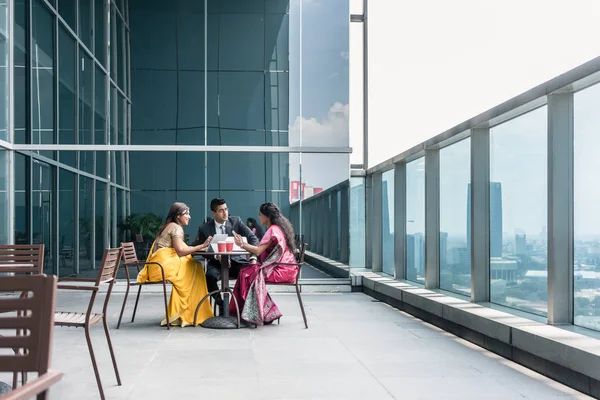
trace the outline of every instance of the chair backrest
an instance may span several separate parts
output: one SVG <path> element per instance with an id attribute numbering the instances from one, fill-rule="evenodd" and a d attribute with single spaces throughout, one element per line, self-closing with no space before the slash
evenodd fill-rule
<path id="1" fill-rule="evenodd" d="M 136 251 L 135 246 L 133 242 L 121 242 L 121 246 L 123 250 L 123 255 L 122 259 L 125 265 L 129 264 L 133 264 L 139 262 Z"/>
<path id="2" fill-rule="evenodd" d="M 51 349 L 54 318 L 57 277 L 41 275 L 1 277 L 0 282 L 0 329 L 15 332 L 19 330 L 26 330 L 24 335 L 7 336 L 5 331 L 0 338 L 0 349 L 9 349 L 10 353 L 0 355 L 0 372 L 36 372 L 40 374 L 47 373 L 51 357 Z M 3 295 L 2 292 L 20 292 L 25 294 L 20 297 Z"/>
<path id="3" fill-rule="evenodd" d="M 105 249 L 99 270 L 96 285 L 99 285 L 105 283 L 114 283 L 118 270 L 123 252 L 123 250 L 120 246 L 119 248 L 109 248 Z"/>
<path id="4" fill-rule="evenodd" d="M 301 246 L 298 247 L 298 252 L 296 255 L 296 260 L 299 264 L 303 264 L 304 262 L 305 252 L 307 247 L 307 243 L 302 243 Z"/>
<path id="5" fill-rule="evenodd" d="M 0 245 L 0 272 L 26 274 L 43 274 L 44 250 L 44 244 L 18 244 L 16 245 Z M 34 266 L 18 267 L 13 264 L 31 264 Z"/>

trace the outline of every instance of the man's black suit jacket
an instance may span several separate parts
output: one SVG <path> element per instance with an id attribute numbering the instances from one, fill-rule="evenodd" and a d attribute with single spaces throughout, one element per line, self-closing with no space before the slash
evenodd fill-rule
<path id="1" fill-rule="evenodd" d="M 239 217 L 231 216 L 225 223 L 226 232 L 229 236 L 233 236 L 232 232 L 234 231 L 241 236 L 246 237 L 249 244 L 254 246 L 258 246 L 259 242 L 256 236 Z M 216 233 L 215 221 L 211 219 L 200 226 L 194 242 L 194 245 L 202 244 L 209 236 L 214 236 Z M 247 256 L 232 256 L 230 261 L 242 264 L 248 264 Z M 221 263 L 211 256 L 206 256 L 209 266 L 219 267 Z"/>

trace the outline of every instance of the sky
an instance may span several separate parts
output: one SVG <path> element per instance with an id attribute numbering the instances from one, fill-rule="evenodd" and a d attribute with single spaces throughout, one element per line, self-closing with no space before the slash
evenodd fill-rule
<path id="1" fill-rule="evenodd" d="M 369 1 L 369 166 L 373 166 L 560 74 L 600 55 L 598 43 L 598 21 L 600 17 L 600 2 L 593 0 L 516 0 L 494 1 L 468 0 L 426 0 L 418 1 L 396 0 Z M 351 79 L 351 92 L 360 84 Z M 351 41 L 351 61 L 356 49 Z M 351 103 L 361 99 L 352 97 Z"/>

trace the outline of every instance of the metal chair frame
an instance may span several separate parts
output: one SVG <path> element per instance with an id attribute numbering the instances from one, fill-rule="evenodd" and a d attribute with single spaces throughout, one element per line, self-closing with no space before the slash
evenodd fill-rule
<path id="1" fill-rule="evenodd" d="M 135 246 L 133 242 L 122 242 L 121 245 L 123 249 L 123 261 L 127 282 L 127 286 L 118 322 L 116 328 L 119 329 L 121 324 L 122 319 L 131 286 L 137 286 L 138 290 L 132 316 L 131 323 L 133 323 L 135 318 L 136 313 L 141 292 L 142 286 L 149 285 L 162 284 L 163 288 L 165 314 L 167 323 L 166 326 L 168 330 L 170 329 L 169 318 L 167 294 L 167 290 L 166 286 L 169 281 L 165 279 L 165 272 L 163 267 L 160 263 L 156 262 L 140 261 L 137 256 Z M 155 265 L 159 267 L 161 271 L 162 280 L 158 282 L 137 282 L 137 280 L 132 281 L 131 275 L 129 271 L 129 267 L 136 267 L 138 275 L 144 265 Z"/>
<path id="2" fill-rule="evenodd" d="M 78 327 L 84 328 L 87 343 L 101 399 L 105 399 L 104 393 L 94 352 L 91 341 L 90 328 L 102 321 L 118 385 L 122 385 L 111 340 L 106 316 L 108 305 L 116 278 L 122 255 L 122 248 L 110 248 L 105 249 L 98 275 L 96 279 L 80 278 L 63 278 L 59 279 L 58 289 L 74 290 L 81 291 L 90 291 L 91 295 L 88 307 L 87 312 L 83 313 L 77 312 L 56 312 L 55 317 L 55 326 Z M 102 311 L 99 315 L 92 312 L 95 300 L 101 285 L 107 284 L 108 288 Z M 75 282 L 75 285 L 70 285 L 60 284 L 63 282 Z M 89 285 L 80 285 L 76 283 L 86 283 Z"/>
<path id="3" fill-rule="evenodd" d="M 300 292 L 299 280 L 300 278 L 301 268 L 304 262 L 304 257 L 307 246 L 307 244 L 303 243 L 298 254 L 297 263 L 278 263 L 278 265 L 282 265 L 297 266 L 298 272 L 294 283 L 278 283 L 266 282 L 267 285 L 286 286 L 295 286 L 296 292 L 298 299 L 304 322 L 306 330 L 308 328 L 307 319 Z M 279 318 L 278 323 L 279 325 Z"/>

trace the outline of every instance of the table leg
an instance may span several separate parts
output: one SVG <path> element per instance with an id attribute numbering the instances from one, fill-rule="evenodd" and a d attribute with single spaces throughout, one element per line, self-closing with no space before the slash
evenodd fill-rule
<path id="1" fill-rule="evenodd" d="M 224 316 L 228 317 L 230 316 L 229 312 L 230 294 L 228 290 L 229 286 L 229 255 L 221 255 L 221 281 L 223 297 Z"/>

